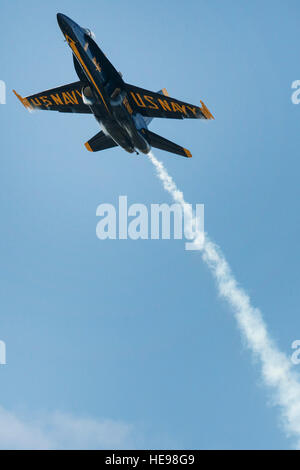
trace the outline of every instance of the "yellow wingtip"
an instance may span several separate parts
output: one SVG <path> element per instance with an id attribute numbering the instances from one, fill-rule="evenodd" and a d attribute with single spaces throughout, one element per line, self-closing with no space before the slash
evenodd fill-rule
<path id="1" fill-rule="evenodd" d="M 209 110 L 206 106 L 202 100 L 200 100 L 200 102 L 202 106 L 201 110 L 204 115 L 207 119 L 215 119 L 211 112 Z"/>
<path id="2" fill-rule="evenodd" d="M 165 89 L 167 88 L 163 88 L 162 91 L 162 92 L 164 96 L 168 96 L 169 98 L 169 94 L 167 90 Z"/>
<path id="3" fill-rule="evenodd" d="M 88 142 L 87 142 L 84 144 L 87 150 L 91 152 L 93 152 L 93 151 Z"/>
<path id="4" fill-rule="evenodd" d="M 191 152 L 187 149 L 184 148 L 184 151 L 186 155 L 188 158 L 192 158 L 192 156 Z"/>
<path id="5" fill-rule="evenodd" d="M 23 105 L 26 109 L 32 110 L 33 109 L 28 100 L 26 99 L 28 98 L 24 98 L 13 89 L 13 92 Z"/>

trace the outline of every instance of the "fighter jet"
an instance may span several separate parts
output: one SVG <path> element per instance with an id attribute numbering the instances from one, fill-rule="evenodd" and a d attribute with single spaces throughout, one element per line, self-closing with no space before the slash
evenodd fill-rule
<path id="1" fill-rule="evenodd" d="M 215 119 L 202 100 L 200 107 L 171 98 L 165 88 L 156 93 L 127 83 L 123 79 L 121 73 L 117 71 L 95 42 L 95 35 L 91 30 L 82 27 L 64 14 L 58 13 L 57 18 L 58 24 L 72 53 L 74 65 L 79 81 L 37 93 L 23 98 L 14 90 L 15 95 L 19 98 L 23 105 L 30 110 L 38 109 L 72 113 L 93 114 L 100 125 L 102 130 L 84 144 L 88 151 L 94 152 L 119 146 L 130 153 L 136 152 L 149 153 L 152 147 L 187 157 L 192 157 L 190 151 L 150 131 L 147 127 L 153 118 L 192 119 Z"/>

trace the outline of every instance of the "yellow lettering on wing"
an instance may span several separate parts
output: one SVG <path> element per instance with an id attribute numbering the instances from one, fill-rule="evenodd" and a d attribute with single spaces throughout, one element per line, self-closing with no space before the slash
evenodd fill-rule
<path id="1" fill-rule="evenodd" d="M 48 106 L 52 105 L 52 102 L 48 99 L 47 98 L 49 97 L 45 96 L 40 96 L 40 98 L 44 105 L 48 107 Z"/>
<path id="2" fill-rule="evenodd" d="M 191 112 L 192 110 L 192 113 L 196 116 L 197 116 L 197 112 L 195 107 L 193 107 L 187 106 L 187 107 Z"/>
<path id="3" fill-rule="evenodd" d="M 64 104 L 61 99 L 58 93 L 56 94 L 51 94 L 50 96 L 56 105 L 62 105 Z"/>
<path id="4" fill-rule="evenodd" d="M 38 98 L 32 98 L 31 101 L 32 102 L 34 106 L 41 106 L 41 103 Z"/>
<path id="5" fill-rule="evenodd" d="M 187 113 L 185 105 L 181 105 L 182 110 L 185 115 L 187 115 Z"/>
<path id="6" fill-rule="evenodd" d="M 134 100 L 139 107 L 141 107 L 146 108 L 146 104 L 143 101 L 139 93 L 134 94 L 136 93 L 131 92 L 131 94 Z"/>
<path id="7" fill-rule="evenodd" d="M 167 100 L 163 100 L 159 98 L 158 97 L 158 101 L 161 106 L 162 107 L 164 111 L 170 111 L 170 112 L 172 111 Z"/>
<path id="8" fill-rule="evenodd" d="M 73 101 L 74 99 L 74 104 L 78 104 L 78 100 L 75 93 L 75 90 L 73 90 L 68 94 L 72 95 Z"/>
<path id="9" fill-rule="evenodd" d="M 179 111 L 181 113 L 185 113 L 185 107 L 183 111 L 182 106 L 177 103 L 172 101 L 172 103 L 171 101 L 172 107 L 174 112 L 178 112 Z"/>
<path id="10" fill-rule="evenodd" d="M 74 103 L 68 92 L 62 92 L 62 96 L 64 100 L 65 104 L 74 104 Z"/>
<path id="11" fill-rule="evenodd" d="M 144 100 L 151 104 L 149 105 L 151 106 L 147 106 L 151 109 L 159 109 L 158 105 L 153 101 L 155 99 L 151 96 L 144 95 Z"/>

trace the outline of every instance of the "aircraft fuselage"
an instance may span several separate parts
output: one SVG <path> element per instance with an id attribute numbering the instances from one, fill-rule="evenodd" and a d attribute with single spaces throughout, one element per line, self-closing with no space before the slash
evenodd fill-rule
<path id="1" fill-rule="evenodd" d="M 150 145 L 140 132 L 136 125 L 137 121 L 128 102 L 125 88 L 125 84 L 120 74 L 115 69 L 92 38 L 92 33 L 88 30 L 81 27 L 76 23 L 65 15 L 58 13 L 57 16 L 58 23 L 73 53 L 75 69 L 81 81 L 86 84 L 82 90 L 82 96 L 84 103 L 88 105 L 105 133 L 109 135 L 115 142 L 128 152 L 132 153 L 136 149 L 144 153 L 148 153 L 151 149 Z M 142 127 L 147 128 L 144 122 Z M 138 119 L 143 119 L 141 115 Z"/>

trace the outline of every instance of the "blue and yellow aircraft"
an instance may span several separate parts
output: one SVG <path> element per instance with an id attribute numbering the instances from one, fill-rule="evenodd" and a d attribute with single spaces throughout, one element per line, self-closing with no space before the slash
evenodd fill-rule
<path id="1" fill-rule="evenodd" d="M 58 13 L 57 20 L 60 28 L 68 44 L 72 50 L 74 65 L 79 81 L 48 90 L 23 98 L 14 90 L 15 95 L 19 98 L 23 105 L 30 110 L 34 109 L 53 110 L 69 113 L 84 113 L 93 114 L 101 126 L 102 130 L 84 144 L 88 150 L 94 152 L 119 146 L 131 153 L 140 151 L 145 154 L 150 152 L 151 146 L 186 157 L 191 157 L 191 153 L 186 149 L 150 131 L 147 127 L 154 117 L 182 119 L 186 118 L 199 119 L 213 119 L 213 115 L 201 100 L 201 108 L 170 97 L 165 89 L 155 93 L 124 82 L 122 76 L 113 66 L 95 42 L 95 36 L 89 29 L 83 28 L 65 15 Z"/>

